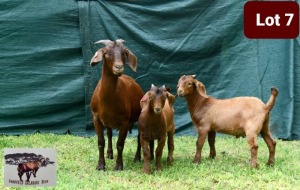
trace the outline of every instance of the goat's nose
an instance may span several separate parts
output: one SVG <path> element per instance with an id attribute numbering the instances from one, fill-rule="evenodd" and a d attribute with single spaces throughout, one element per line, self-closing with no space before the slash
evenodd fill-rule
<path id="1" fill-rule="evenodd" d="M 182 89 L 178 89 L 177 92 L 177 94 L 181 94 L 182 93 Z"/>
<path id="2" fill-rule="evenodd" d="M 119 69 L 119 70 L 123 68 L 125 66 L 121 65 L 115 65 L 115 68 Z"/>
<path id="3" fill-rule="evenodd" d="M 161 108 L 155 108 L 155 111 L 159 113 L 160 111 L 161 113 Z"/>

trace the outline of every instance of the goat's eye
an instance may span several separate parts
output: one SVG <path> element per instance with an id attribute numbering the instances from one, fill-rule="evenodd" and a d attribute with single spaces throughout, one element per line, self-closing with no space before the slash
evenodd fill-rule
<path id="1" fill-rule="evenodd" d="M 188 86 L 192 86 L 192 83 L 188 83 Z"/>

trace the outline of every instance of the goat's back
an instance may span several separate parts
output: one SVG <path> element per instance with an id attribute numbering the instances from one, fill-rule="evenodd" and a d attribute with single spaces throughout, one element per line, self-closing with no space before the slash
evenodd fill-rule
<path id="1" fill-rule="evenodd" d="M 197 109 L 191 115 L 194 123 L 199 123 L 206 124 L 211 126 L 213 130 L 229 134 L 236 135 L 243 135 L 245 130 L 244 127 L 249 125 L 254 126 L 258 126 L 262 127 L 262 125 L 268 113 L 265 109 L 265 104 L 259 99 L 255 97 L 239 97 L 228 99 L 215 99 L 210 97 L 205 105 L 198 105 Z"/>
<path id="2" fill-rule="evenodd" d="M 24 172 L 33 170 L 39 168 L 39 163 L 36 161 L 31 161 L 33 162 L 23 163 L 18 164 L 17 170 L 20 172 Z"/>
<path id="3" fill-rule="evenodd" d="M 218 110 L 220 111 L 225 112 L 229 112 L 229 111 L 233 112 L 238 111 L 249 111 L 249 112 L 253 111 L 260 112 L 264 112 L 265 108 L 264 110 L 265 105 L 259 98 L 253 97 L 234 97 L 236 98 L 224 99 L 213 99 L 215 108 L 218 109 L 218 107 L 223 109 Z"/>

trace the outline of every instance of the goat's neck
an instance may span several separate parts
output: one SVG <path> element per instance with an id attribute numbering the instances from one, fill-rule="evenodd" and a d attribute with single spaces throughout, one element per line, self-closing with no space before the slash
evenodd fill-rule
<path id="1" fill-rule="evenodd" d="M 102 68 L 101 85 L 102 90 L 101 93 L 105 93 L 103 94 L 110 96 L 115 93 L 116 87 L 117 87 L 118 77 L 113 74 L 107 66 L 107 63 L 104 63 Z"/>
<path id="2" fill-rule="evenodd" d="M 202 107 L 205 102 L 206 102 L 207 98 L 206 98 L 202 96 L 196 91 L 192 92 L 194 93 L 188 95 L 185 97 L 187 101 L 188 108 L 190 112 L 191 113 L 195 113 L 196 110 Z"/>

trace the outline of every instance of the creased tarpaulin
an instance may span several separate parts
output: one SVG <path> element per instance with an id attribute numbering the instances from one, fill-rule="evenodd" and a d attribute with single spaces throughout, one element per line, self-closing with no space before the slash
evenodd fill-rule
<path id="1" fill-rule="evenodd" d="M 0 55 L 0 133 L 16 134 L 31 133 L 37 130 L 44 132 L 62 133 L 70 129 L 75 132 L 80 133 L 84 132 L 85 119 L 84 98 L 84 83 L 82 59 L 82 52 L 79 29 L 78 6 L 77 2 L 67 1 L 43 1 L 34 0 L 30 1 L 0 1 L 0 42 L 1 46 Z"/>
<path id="2" fill-rule="evenodd" d="M 129 67 L 125 68 L 125 73 L 135 78 L 145 92 L 149 90 L 152 83 L 159 86 L 163 85 L 170 86 L 172 94 L 176 94 L 176 86 L 180 76 L 186 74 L 197 74 L 196 78 L 204 83 L 208 94 L 217 98 L 228 98 L 238 96 L 256 96 L 265 102 L 269 99 L 271 86 L 276 86 L 280 91 L 275 105 L 271 112 L 271 131 L 277 138 L 290 139 L 300 139 L 300 99 L 299 92 L 300 81 L 299 77 L 300 51 L 299 38 L 288 40 L 259 40 L 247 39 L 243 33 L 243 10 L 245 1 L 221 1 L 201 0 L 173 1 L 95 1 L 46 2 L 47 6 L 38 1 L 21 2 L 18 4 L 8 1 L 0 8 L 4 14 L 0 15 L 1 23 L 1 45 L 7 51 L 1 51 L 1 74 L 0 87 L 5 90 L 1 92 L 1 114 L 0 132 L 5 131 L 11 131 L 22 132 L 32 128 L 40 130 L 62 132 L 68 129 L 74 134 L 93 133 L 92 120 L 89 104 L 93 92 L 101 73 L 101 63 L 93 68 L 89 66 L 89 62 L 94 53 L 102 46 L 93 43 L 104 38 L 114 40 L 120 38 L 126 40 L 126 45 L 138 58 L 138 66 L 137 73 L 132 72 Z M 175 111 L 176 135 L 196 134 L 184 98 L 176 98 L 174 107 Z M 10 17 L 12 13 L 20 15 L 27 15 L 27 19 L 14 16 Z M 29 23 L 36 23 L 31 31 Z M 40 74 L 30 75 L 31 71 Z M 15 106 L 20 109 L 8 109 Z M 33 81 L 28 81 L 28 75 Z M 38 12 L 39 7 L 44 10 Z"/>

